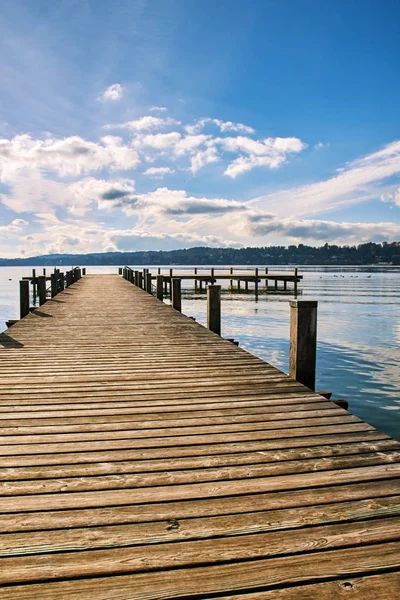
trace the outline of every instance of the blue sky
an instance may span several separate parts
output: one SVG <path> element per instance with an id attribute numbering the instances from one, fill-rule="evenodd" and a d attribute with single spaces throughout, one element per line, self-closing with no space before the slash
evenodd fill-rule
<path id="1" fill-rule="evenodd" d="M 400 150 L 399 109 L 400 3 L 389 0 L 275 0 L 116 0 L 110 3 L 99 0 L 3 0 L 0 36 L 0 256 L 16 256 L 58 252 L 87 252 L 113 250 L 169 249 L 201 245 L 230 246 L 308 243 L 312 245 L 400 240 Z"/>

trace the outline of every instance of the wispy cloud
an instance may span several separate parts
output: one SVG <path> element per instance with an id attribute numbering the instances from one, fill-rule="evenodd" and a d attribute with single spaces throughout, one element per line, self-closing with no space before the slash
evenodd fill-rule
<path id="1" fill-rule="evenodd" d="M 165 118 L 150 116 L 145 116 L 138 119 L 126 122 L 119 124 L 108 124 L 103 127 L 109 129 L 125 129 L 129 130 L 133 132 L 138 132 L 159 129 L 167 127 L 174 125 L 178 125 L 181 123 L 175 119 L 169 118 Z"/>
<path id="2" fill-rule="evenodd" d="M 166 112 L 168 109 L 166 107 L 162 106 L 154 106 L 149 109 L 150 112 Z"/>
<path id="3" fill-rule="evenodd" d="M 382 193 L 381 186 L 390 178 L 400 173 L 400 141 L 396 141 L 389 144 L 382 149 L 350 163 L 336 175 L 328 179 L 311 184 L 284 190 L 256 198 L 251 201 L 252 206 L 261 210 L 277 210 L 280 215 L 290 214 L 305 215 L 335 209 L 371 199 L 378 199 Z"/>

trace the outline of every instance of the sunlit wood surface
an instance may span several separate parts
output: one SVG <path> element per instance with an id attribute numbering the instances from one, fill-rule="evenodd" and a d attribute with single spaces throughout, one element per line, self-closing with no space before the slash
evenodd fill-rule
<path id="1" fill-rule="evenodd" d="M 257 358 L 216 335 L 116 275 L 86 276 L 0 335 L 0 599 L 68 599 L 93 600 L 237 598 L 252 600 L 303 600 L 311 598 L 390 599 L 400 597 L 399 443 Z"/>

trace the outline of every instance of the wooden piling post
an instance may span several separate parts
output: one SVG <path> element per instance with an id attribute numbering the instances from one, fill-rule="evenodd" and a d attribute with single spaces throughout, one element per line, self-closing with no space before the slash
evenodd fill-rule
<path id="1" fill-rule="evenodd" d="M 86 276 L 86 268 L 82 268 L 82 275 L 85 276 Z"/>
<path id="2" fill-rule="evenodd" d="M 247 292 L 249 288 L 249 283 L 247 279 L 245 281 L 245 291 Z"/>
<path id="3" fill-rule="evenodd" d="M 316 354 L 317 330 L 317 301 L 304 301 L 294 300 L 290 302 L 290 346 L 289 369 L 289 375 L 312 390 L 316 389 L 315 388 Z"/>
<path id="4" fill-rule="evenodd" d="M 138 280 L 138 284 L 137 284 L 139 288 L 143 288 L 143 273 L 139 271 L 138 272 L 137 278 Z"/>
<path id="5" fill-rule="evenodd" d="M 172 280 L 173 274 L 173 270 L 174 269 L 170 268 L 169 272 L 169 276 Z"/>
<path id="6" fill-rule="evenodd" d="M 212 278 L 214 278 L 214 275 L 215 269 L 213 268 L 212 267 L 210 273 Z"/>
<path id="7" fill-rule="evenodd" d="M 180 312 L 181 312 L 181 279 L 179 278 L 172 278 L 172 291 L 171 295 L 172 301 L 172 307 Z"/>
<path id="8" fill-rule="evenodd" d="M 276 278 L 274 284 L 275 291 L 279 290 L 278 289 L 278 281 Z"/>
<path id="9" fill-rule="evenodd" d="M 39 305 L 43 305 L 46 301 L 46 277 L 44 276 L 40 276 L 38 277 L 39 297 Z"/>
<path id="10" fill-rule="evenodd" d="M 294 271 L 295 280 L 294 281 L 294 295 L 297 296 L 298 292 L 298 283 L 297 279 L 298 275 L 298 268 L 295 268 Z"/>
<path id="11" fill-rule="evenodd" d="M 36 270 L 34 269 L 32 269 L 32 277 L 33 295 L 33 304 L 36 305 L 37 291 L 37 287 Z"/>
<path id="12" fill-rule="evenodd" d="M 221 285 L 207 285 L 207 327 L 216 334 L 221 335 Z"/>
<path id="13" fill-rule="evenodd" d="M 123 274 L 123 270 L 120 266 L 118 269 L 118 274 L 121 275 Z"/>
<path id="14" fill-rule="evenodd" d="M 29 280 L 22 280 L 19 282 L 20 294 L 20 317 L 21 319 L 28 315 L 30 311 L 30 305 Z"/>
<path id="15" fill-rule="evenodd" d="M 283 283 L 283 287 L 286 292 L 287 289 L 287 280 L 284 280 Z"/>
<path id="16" fill-rule="evenodd" d="M 258 296 L 258 285 L 259 281 L 258 278 L 259 274 L 258 272 L 258 268 L 256 268 L 255 271 L 255 295 Z"/>
<path id="17" fill-rule="evenodd" d="M 233 281 L 231 278 L 230 282 L 230 286 L 232 289 L 233 285 Z M 233 267 L 231 267 L 230 270 L 230 274 L 233 275 Z"/>
<path id="18" fill-rule="evenodd" d="M 145 291 L 149 293 L 150 295 L 152 292 L 152 277 L 151 273 L 147 272 L 145 278 Z"/>
<path id="19" fill-rule="evenodd" d="M 164 283 L 164 277 L 161 275 L 157 275 L 156 282 L 156 296 L 159 300 L 163 301 Z"/>
<path id="20" fill-rule="evenodd" d="M 51 297 L 54 297 L 57 293 L 57 277 L 56 273 L 52 273 L 50 276 L 51 280 Z"/>
<path id="21" fill-rule="evenodd" d="M 160 275 L 161 273 L 161 269 L 162 268 L 158 267 L 158 271 L 157 274 Z"/>

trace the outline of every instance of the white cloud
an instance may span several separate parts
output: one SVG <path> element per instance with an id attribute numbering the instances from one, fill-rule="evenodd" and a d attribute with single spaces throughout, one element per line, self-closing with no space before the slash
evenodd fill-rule
<path id="1" fill-rule="evenodd" d="M 220 128 L 220 132 L 236 132 L 241 133 L 254 134 L 255 130 L 251 127 L 240 123 L 235 123 L 231 121 L 223 121 L 219 119 L 205 117 L 196 121 L 194 125 L 188 125 L 184 128 L 190 135 L 194 135 L 198 133 L 208 124 L 213 124 Z"/>
<path id="2" fill-rule="evenodd" d="M 146 218 L 166 215 L 173 216 L 187 216 L 199 214 L 223 214 L 228 212 L 245 210 L 245 205 L 237 201 L 217 198 L 210 198 L 190 196 L 185 190 L 171 190 L 164 187 L 159 188 L 152 192 L 139 194 L 135 195 L 136 202 L 135 207 L 138 211 L 142 211 Z"/>
<path id="3" fill-rule="evenodd" d="M 181 134 L 178 132 L 172 132 L 168 133 L 149 134 L 142 136 L 137 136 L 133 141 L 133 145 L 139 148 L 146 146 L 160 151 L 173 150 L 178 142 L 181 140 Z"/>
<path id="4" fill-rule="evenodd" d="M 144 173 L 144 174 L 154 178 L 161 178 L 165 176 L 166 175 L 175 173 L 176 172 L 172 169 L 168 167 L 152 167 L 147 169 Z"/>
<path id="5" fill-rule="evenodd" d="M 114 136 L 106 136 L 101 139 L 101 143 L 91 142 L 79 136 L 75 136 L 59 139 L 55 138 L 35 139 L 25 134 L 16 136 L 11 139 L 0 139 L 0 181 L 6 182 L 12 181 L 18 171 L 26 169 L 44 169 L 52 171 L 61 176 L 79 175 L 85 172 L 102 169 L 106 167 L 112 170 L 123 170 L 135 168 L 140 161 L 136 150 L 123 144 L 122 139 Z"/>
<path id="6" fill-rule="evenodd" d="M 20 234 L 21 230 L 29 224 L 26 220 L 17 218 L 12 221 L 7 225 L 1 225 L 0 228 L 0 234 L 3 235 L 9 233 L 14 234 L 12 233 L 16 233 Z"/>
<path id="7" fill-rule="evenodd" d="M 168 109 L 166 107 L 160 106 L 154 106 L 149 109 L 149 112 L 166 112 Z"/>
<path id="8" fill-rule="evenodd" d="M 288 138 L 267 138 L 263 140 L 254 140 L 247 137 L 239 136 L 237 137 L 220 138 L 218 141 L 226 151 L 235 153 L 240 152 L 247 154 L 247 156 L 241 155 L 229 164 L 224 173 L 233 178 L 256 167 L 265 166 L 271 169 L 277 168 L 287 161 L 287 155 L 291 153 L 298 153 L 306 148 L 306 144 L 299 139 L 294 137 Z"/>
<path id="9" fill-rule="evenodd" d="M 173 152 L 178 156 L 182 156 L 187 154 L 191 154 L 192 152 L 196 152 L 199 147 L 207 143 L 211 138 L 211 136 L 205 135 L 188 135 L 176 141 L 173 148 Z"/>
<path id="10" fill-rule="evenodd" d="M 98 98 L 99 100 L 106 101 L 115 101 L 120 100 L 123 94 L 123 87 L 118 82 L 107 87 Z"/>
<path id="11" fill-rule="evenodd" d="M 296 188 L 291 188 L 256 198 L 251 201 L 252 206 L 261 210 L 278 210 L 280 215 L 290 214 L 303 215 L 329 210 L 372 199 L 376 199 L 382 196 L 381 184 L 387 179 L 400 173 L 400 141 L 396 141 L 387 145 L 381 150 L 354 161 L 350 163 L 335 176 L 326 180 Z"/>
<path id="12" fill-rule="evenodd" d="M 191 172 L 195 173 L 202 168 L 209 164 L 215 163 L 219 161 L 220 157 L 218 154 L 217 150 L 214 146 L 210 145 L 209 147 L 204 150 L 198 152 L 193 155 L 191 159 Z"/>
<path id="13" fill-rule="evenodd" d="M 349 244 L 370 241 L 381 242 L 387 240 L 395 240 L 400 238 L 400 225 L 392 222 L 367 223 L 363 222 L 339 222 L 324 220 L 303 219 L 294 217 L 280 218 L 273 215 L 249 210 L 244 217 L 241 224 L 241 233 L 245 232 L 251 237 L 265 237 L 273 234 L 288 238 L 293 242 L 309 241 L 328 242 L 340 244 Z"/>
<path id="14" fill-rule="evenodd" d="M 240 244 L 217 236 L 179 233 L 172 234 L 158 233 L 152 233 L 147 231 L 134 229 L 119 232 L 115 232 L 110 235 L 110 240 L 119 251 L 126 251 L 171 250 L 201 246 L 210 246 L 214 247 L 229 246 L 240 246 Z"/>
<path id="15" fill-rule="evenodd" d="M 148 131 L 162 128 L 180 124 L 180 122 L 168 117 L 166 118 L 156 117 L 149 115 L 150 116 L 145 116 L 138 119 L 119 124 L 109 124 L 104 126 L 105 129 L 126 129 L 130 131 L 135 132 Z"/>
<path id="16" fill-rule="evenodd" d="M 116 207 L 132 207 L 136 201 L 134 195 L 134 181 L 129 179 L 109 180 L 100 180 L 92 177 L 87 178 L 76 182 L 68 186 L 68 191 L 75 201 L 69 208 L 69 212 L 77 216 L 81 216 L 85 214 L 89 206 L 95 201 L 99 210 L 110 210 Z"/>
<path id="17" fill-rule="evenodd" d="M 386 202 L 396 204 L 394 205 L 400 206 L 400 187 L 396 188 L 393 191 L 382 194 L 380 198 L 382 202 Z"/>

